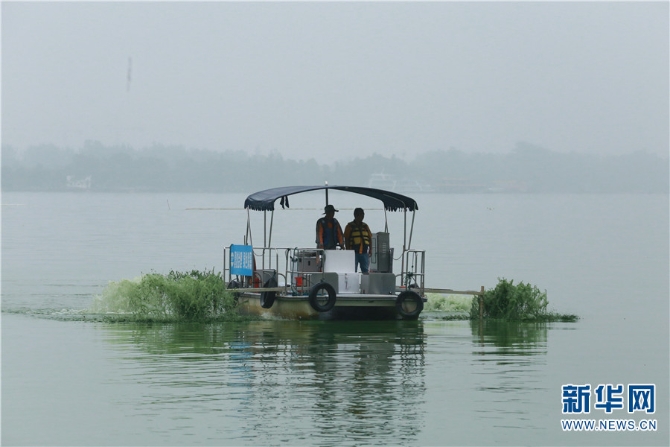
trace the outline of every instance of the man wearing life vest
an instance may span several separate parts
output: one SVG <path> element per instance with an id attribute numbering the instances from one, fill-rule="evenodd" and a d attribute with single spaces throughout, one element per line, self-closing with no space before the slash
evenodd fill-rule
<path id="1" fill-rule="evenodd" d="M 368 225 L 363 222 L 364 211 L 361 207 L 354 210 L 354 220 L 346 225 L 344 236 L 345 242 L 345 248 L 351 250 L 355 250 L 355 271 L 358 271 L 358 266 L 360 263 L 361 271 L 366 275 L 369 271 L 369 263 L 371 252 L 371 246 L 372 234 Z"/>
<path id="2" fill-rule="evenodd" d="M 327 205 L 324 209 L 325 216 L 317 220 L 316 227 L 316 238 L 317 248 L 324 249 L 336 249 L 337 246 L 343 247 L 343 235 L 341 227 L 338 221 L 334 217 L 335 212 L 338 212 L 333 205 Z"/>

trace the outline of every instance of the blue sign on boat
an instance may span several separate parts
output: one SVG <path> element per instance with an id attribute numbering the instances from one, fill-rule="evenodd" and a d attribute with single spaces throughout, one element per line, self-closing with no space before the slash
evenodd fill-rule
<path id="1" fill-rule="evenodd" d="M 230 245 L 230 256 L 231 274 L 243 276 L 253 276 L 253 251 L 251 245 Z"/>

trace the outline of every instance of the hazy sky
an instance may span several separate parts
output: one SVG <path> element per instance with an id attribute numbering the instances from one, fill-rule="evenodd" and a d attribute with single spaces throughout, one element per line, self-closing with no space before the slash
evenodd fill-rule
<path id="1" fill-rule="evenodd" d="M 87 139 L 139 148 L 157 143 L 215 150 L 278 151 L 288 158 L 316 157 L 322 161 L 379 153 L 403 156 L 429 150 L 454 148 L 470 152 L 510 152 L 520 140 L 553 150 L 618 154 L 643 150 L 667 156 L 669 143 L 669 6 L 664 2 L 603 2 L 593 3 L 560 2 L 294 3 L 171 2 L 165 3 L 24 3 L 2 2 L 2 143 L 21 148 L 46 142 L 78 149 Z"/>

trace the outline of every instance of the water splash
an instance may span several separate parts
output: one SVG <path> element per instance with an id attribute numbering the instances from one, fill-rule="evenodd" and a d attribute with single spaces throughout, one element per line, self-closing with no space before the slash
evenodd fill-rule
<path id="1" fill-rule="evenodd" d="M 90 310 L 94 314 L 104 315 L 113 320 L 153 321 L 157 322 L 237 320 L 241 318 L 236 310 L 236 302 L 234 296 L 227 291 L 220 275 L 214 272 L 202 272 L 194 270 L 186 273 L 172 271 L 166 275 L 155 273 L 145 274 L 138 278 L 109 283 L 100 296 L 95 298 Z"/>
<path id="2" fill-rule="evenodd" d="M 441 312 L 450 312 L 469 313 L 472 300 L 470 296 L 456 295 L 446 295 L 435 293 L 427 293 L 427 301 L 424 307 L 424 311 Z"/>
<path id="3" fill-rule="evenodd" d="M 469 310 L 471 306 L 471 297 L 460 295 L 454 295 L 434 293 L 426 293 L 427 299 L 421 317 L 424 320 L 470 320 Z"/>
<path id="4" fill-rule="evenodd" d="M 131 280 L 124 279 L 118 282 L 114 282 L 110 281 L 103 291 L 101 295 L 95 297 L 92 305 L 90 309 L 92 313 L 105 314 L 132 314 L 132 311 L 129 298 L 140 286 L 143 277 L 137 277 Z"/>

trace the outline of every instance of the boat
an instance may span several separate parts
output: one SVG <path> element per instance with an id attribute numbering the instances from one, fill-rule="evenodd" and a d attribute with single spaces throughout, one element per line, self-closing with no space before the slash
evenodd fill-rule
<path id="1" fill-rule="evenodd" d="M 268 189 L 253 193 L 246 198 L 244 207 L 247 212 L 247 229 L 243 244 L 224 246 L 223 276 L 228 288 L 233 289 L 242 313 L 258 315 L 274 315 L 285 318 L 303 319 L 361 318 L 414 320 L 419 317 L 426 301 L 425 274 L 425 250 L 411 248 L 415 216 L 419 206 L 413 198 L 391 191 L 367 187 L 326 185 L 318 186 L 290 186 Z M 279 200 L 282 208 L 289 207 L 289 196 L 320 190 L 325 191 L 325 204 L 328 205 L 328 192 L 335 190 L 357 194 L 377 199 L 383 204 L 385 219 L 384 231 L 372 234 L 372 251 L 369 273 L 355 272 L 355 254 L 353 250 L 328 250 L 311 247 L 279 248 L 271 245 L 275 203 Z M 404 212 L 402 245 L 397 252 L 391 247 L 387 212 Z M 252 212 L 261 212 L 263 216 L 263 246 L 252 246 L 251 223 Z M 394 259 L 400 260 L 400 272 L 394 272 Z M 270 214 L 269 229 L 266 223 Z M 411 224 L 407 225 L 411 212 Z"/>

